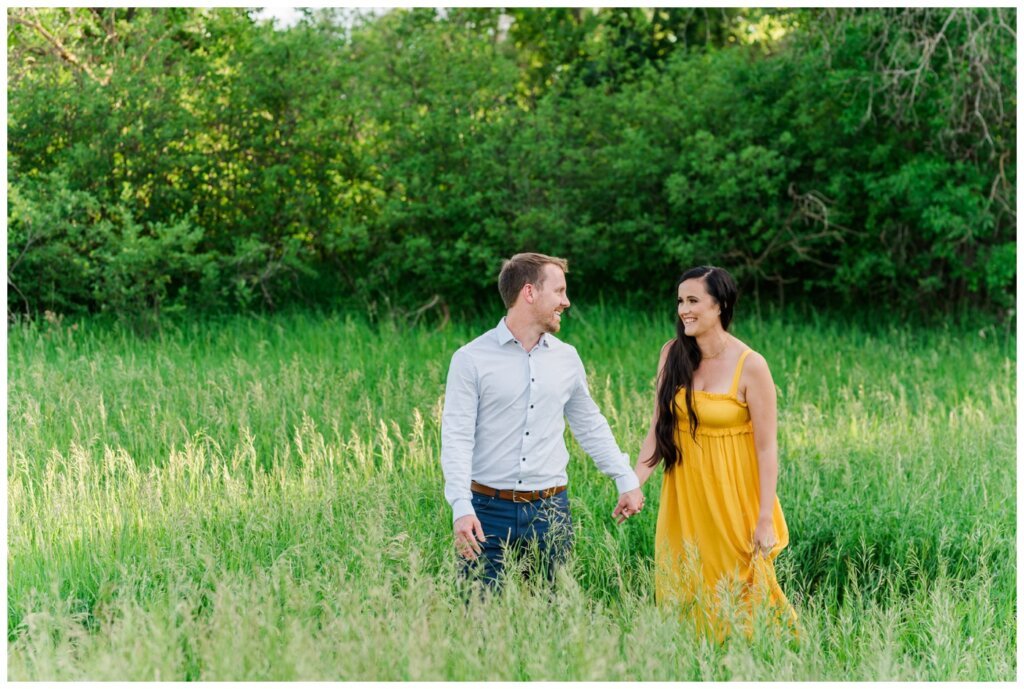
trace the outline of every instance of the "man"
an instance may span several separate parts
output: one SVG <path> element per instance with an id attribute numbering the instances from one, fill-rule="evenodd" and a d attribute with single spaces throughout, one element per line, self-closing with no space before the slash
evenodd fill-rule
<path id="1" fill-rule="evenodd" d="M 627 517 L 641 510 L 644 498 L 627 456 L 619 450 L 608 424 L 589 394 L 584 368 L 575 348 L 555 338 L 564 311 L 571 306 L 566 294 L 566 260 L 535 253 L 519 253 L 503 263 L 498 283 L 507 314 L 496 327 L 459 349 L 451 358 L 442 421 L 441 463 L 445 479 L 445 496 L 453 510 L 455 545 L 463 559 L 463 574 L 475 568 L 487 583 L 493 584 L 503 569 L 508 549 L 537 548 L 544 571 L 550 579 L 555 565 L 564 561 L 571 547 L 572 527 L 566 490 L 568 454 L 563 437 L 566 417 L 574 436 L 602 472 L 614 480 L 621 496 L 612 517 Z"/>

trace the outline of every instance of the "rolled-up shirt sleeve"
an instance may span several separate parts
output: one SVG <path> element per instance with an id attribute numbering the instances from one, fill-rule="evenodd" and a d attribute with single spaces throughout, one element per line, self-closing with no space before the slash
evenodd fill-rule
<path id="1" fill-rule="evenodd" d="M 565 406 L 565 414 L 573 434 L 585 452 L 592 458 L 599 470 L 613 480 L 620 494 L 639 487 L 639 480 L 629 463 L 629 456 L 621 451 L 612 433 L 609 425 L 590 395 L 582 362 L 576 355 L 577 381 L 572 393 Z"/>
<path id="2" fill-rule="evenodd" d="M 475 515 L 470 487 L 478 405 L 477 375 L 471 356 L 463 350 L 458 350 L 452 357 L 448 374 L 442 417 L 441 442 L 441 464 L 445 482 L 444 494 L 453 511 L 453 521 L 467 515 Z"/>

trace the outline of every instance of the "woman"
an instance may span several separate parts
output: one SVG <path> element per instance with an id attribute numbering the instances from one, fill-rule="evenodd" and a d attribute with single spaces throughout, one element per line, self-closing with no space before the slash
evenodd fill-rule
<path id="1" fill-rule="evenodd" d="M 678 280 L 677 336 L 662 347 L 658 366 L 656 403 L 649 431 L 639 453 L 636 471 L 642 486 L 658 464 L 665 463 L 655 543 L 657 601 L 694 603 L 699 628 L 712 628 L 720 637 L 729 625 L 719 614 L 731 593 L 737 595 L 741 610 L 751 612 L 768 606 L 795 622 L 795 614 L 776 581 L 773 560 L 788 543 L 788 531 L 776 493 L 778 469 L 776 401 L 775 387 L 766 360 L 728 332 L 737 297 L 734 279 L 722 268 L 703 266 L 686 271 Z"/>

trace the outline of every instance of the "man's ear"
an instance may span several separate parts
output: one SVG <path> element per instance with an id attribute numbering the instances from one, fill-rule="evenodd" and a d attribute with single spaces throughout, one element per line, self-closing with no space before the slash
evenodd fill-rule
<path id="1" fill-rule="evenodd" d="M 532 304 L 535 299 L 535 286 L 530 283 L 526 283 L 522 289 L 520 293 L 521 297 L 526 301 L 526 303 Z"/>

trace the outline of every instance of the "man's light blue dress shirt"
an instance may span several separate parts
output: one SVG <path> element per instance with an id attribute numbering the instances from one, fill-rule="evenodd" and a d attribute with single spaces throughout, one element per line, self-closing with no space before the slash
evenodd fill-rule
<path id="1" fill-rule="evenodd" d="M 566 418 L 574 436 L 602 472 L 614 480 L 620 494 L 639 486 L 639 481 L 629 463 L 629 457 L 620 450 L 603 415 L 589 394 L 584 367 L 575 348 L 546 333 L 530 352 L 525 351 L 502 319 L 497 326 L 459 349 L 452 358 L 447 380 L 442 420 L 441 464 L 445 479 L 445 496 L 453 510 L 453 519 L 475 513 L 471 504 L 471 479 L 496 489 L 538 490 L 567 484 L 568 451 L 563 439 Z"/>

